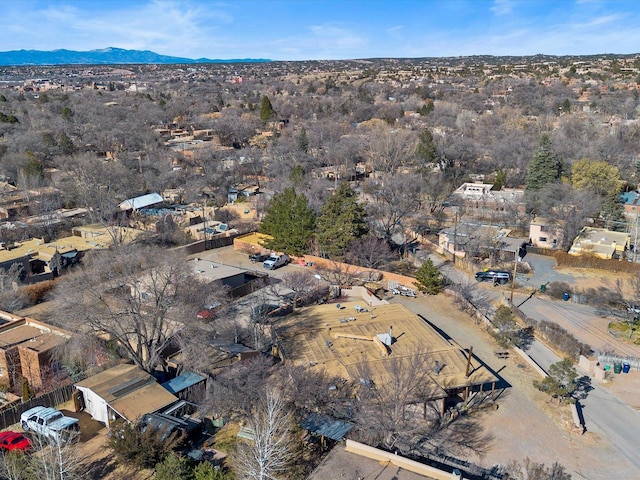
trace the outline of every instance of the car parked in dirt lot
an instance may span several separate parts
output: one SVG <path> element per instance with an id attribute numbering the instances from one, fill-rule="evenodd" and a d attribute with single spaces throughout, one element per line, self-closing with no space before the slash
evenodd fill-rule
<path id="1" fill-rule="evenodd" d="M 268 259 L 271 256 L 268 254 L 249 254 L 248 258 L 251 262 L 256 263 L 261 263 Z"/>
<path id="2" fill-rule="evenodd" d="M 58 442 L 65 442 L 79 437 L 79 422 L 76 418 L 64 416 L 59 410 L 52 407 L 37 406 L 25 411 L 21 416 L 21 425 L 24 431 L 32 431 L 48 439 Z"/>
<path id="3" fill-rule="evenodd" d="M 0 433 L 0 450 L 17 451 L 26 451 L 31 449 L 31 443 L 29 439 L 19 432 L 11 431 L 4 431 Z"/>
<path id="4" fill-rule="evenodd" d="M 214 320 L 222 308 L 221 302 L 213 302 L 213 303 L 206 305 L 200 310 L 197 312 L 196 317 L 202 320 Z"/>
<path id="5" fill-rule="evenodd" d="M 263 267 L 266 269 L 273 270 L 284 266 L 291 262 L 289 255 L 283 254 L 281 255 L 271 254 L 268 259 L 263 262 Z"/>

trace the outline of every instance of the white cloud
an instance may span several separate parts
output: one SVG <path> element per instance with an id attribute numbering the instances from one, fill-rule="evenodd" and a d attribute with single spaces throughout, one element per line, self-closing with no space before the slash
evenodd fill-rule
<path id="1" fill-rule="evenodd" d="M 494 14 L 500 16 L 510 14 L 512 11 L 514 6 L 512 0 L 495 0 L 493 4 L 490 9 Z"/>

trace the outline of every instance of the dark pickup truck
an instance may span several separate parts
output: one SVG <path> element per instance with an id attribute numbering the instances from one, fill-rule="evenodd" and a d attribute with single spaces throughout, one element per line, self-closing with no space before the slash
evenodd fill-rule
<path id="1" fill-rule="evenodd" d="M 268 254 L 250 254 L 248 257 L 251 262 L 256 263 L 261 263 L 268 259 L 271 256 Z"/>

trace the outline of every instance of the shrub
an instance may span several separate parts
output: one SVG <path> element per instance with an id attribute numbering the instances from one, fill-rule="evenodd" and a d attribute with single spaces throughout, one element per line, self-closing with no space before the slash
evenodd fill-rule
<path id="1" fill-rule="evenodd" d="M 144 431 L 140 430 L 136 424 L 123 421 L 112 426 L 108 445 L 113 451 L 118 460 L 124 463 L 140 469 L 154 467 L 161 462 L 177 447 L 182 443 L 183 436 L 180 432 L 175 432 L 165 438 L 165 432 L 150 428 Z"/>
<path id="2" fill-rule="evenodd" d="M 564 282 L 550 282 L 546 287 L 546 293 L 550 296 L 555 299 L 561 299 L 565 293 L 573 293 L 571 289 L 570 285 Z"/>

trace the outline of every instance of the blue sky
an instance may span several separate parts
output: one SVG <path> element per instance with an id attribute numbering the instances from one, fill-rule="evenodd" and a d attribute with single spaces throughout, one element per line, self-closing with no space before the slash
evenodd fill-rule
<path id="1" fill-rule="evenodd" d="M 25 49 L 50 50 L 63 48 L 82 51 L 111 47 L 154 51 L 161 54 L 194 58 L 228 59 L 233 58 L 267 58 L 277 60 L 303 60 L 387 57 L 432 57 L 488 54 L 497 55 L 636 53 L 640 52 L 640 0 L 262 0 L 1 0 L 0 11 L 1 51 Z"/>

